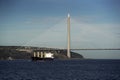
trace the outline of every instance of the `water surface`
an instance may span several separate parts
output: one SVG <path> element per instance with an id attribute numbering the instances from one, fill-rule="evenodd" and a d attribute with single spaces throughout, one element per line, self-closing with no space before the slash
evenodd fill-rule
<path id="1" fill-rule="evenodd" d="M 39 61 L 37 62 L 33 62 L 29 60 L 22 60 L 4 61 L 0 61 L 0 80 L 120 80 L 120 60 L 103 60 L 98 59 L 94 60 L 59 60 L 43 62 Z"/>

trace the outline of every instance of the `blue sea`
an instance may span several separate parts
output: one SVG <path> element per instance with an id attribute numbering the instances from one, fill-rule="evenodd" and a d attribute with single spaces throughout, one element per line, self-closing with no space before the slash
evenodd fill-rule
<path id="1" fill-rule="evenodd" d="M 95 59 L 91 60 L 89 59 L 87 60 L 63 60 L 45 61 L 39 61 L 35 62 L 30 60 L 20 60 L 4 61 L 0 61 L 0 80 L 120 80 L 120 60 L 106 59 Z"/>
<path id="2" fill-rule="evenodd" d="M 71 50 L 74 52 L 78 53 L 82 55 L 86 58 L 93 59 L 120 59 L 120 50 Z"/>

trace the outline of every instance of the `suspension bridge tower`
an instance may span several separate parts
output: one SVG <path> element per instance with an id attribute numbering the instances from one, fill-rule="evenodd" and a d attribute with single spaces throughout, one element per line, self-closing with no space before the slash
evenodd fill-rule
<path id="1" fill-rule="evenodd" d="M 68 12 L 67 23 L 67 54 L 68 58 L 71 58 L 70 47 L 70 14 Z"/>

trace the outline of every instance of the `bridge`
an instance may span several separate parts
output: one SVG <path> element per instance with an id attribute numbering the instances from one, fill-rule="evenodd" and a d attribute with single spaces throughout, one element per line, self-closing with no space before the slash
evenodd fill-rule
<path id="1" fill-rule="evenodd" d="M 35 54 L 40 53 L 50 52 L 57 53 L 61 53 L 62 51 L 66 51 L 68 59 L 69 58 L 71 58 L 71 51 L 74 50 L 120 50 L 120 48 L 115 49 L 113 48 L 100 48 L 102 49 L 96 48 L 98 49 L 91 49 L 93 48 L 89 49 L 78 49 L 80 48 L 76 49 L 78 48 L 74 49 L 71 49 L 70 46 L 71 46 L 70 41 L 70 36 L 71 38 L 70 33 L 70 14 L 68 14 L 67 21 L 67 49 L 63 49 L 51 48 L 44 48 L 34 49 L 33 51 Z"/>
<path id="2" fill-rule="evenodd" d="M 38 56 L 44 55 L 46 53 L 52 53 L 57 54 L 55 53 L 59 54 L 61 54 L 65 53 L 63 54 L 67 56 L 67 49 L 63 49 L 53 48 L 40 48 L 38 49 L 34 49 L 31 51 L 35 54 L 33 56 L 37 55 Z M 70 49 L 70 53 L 75 50 L 120 50 L 120 48 L 95 48 L 97 49 L 91 48 L 92 49 L 88 48 L 90 49 L 85 48 L 87 49 L 83 48 L 85 49 Z M 28 50 L 27 49 L 27 51 L 28 51 Z"/>
<path id="3" fill-rule="evenodd" d="M 70 49 L 71 51 L 74 50 L 120 50 L 120 48 L 74 48 Z M 68 49 L 64 49 L 54 48 L 38 48 L 40 49 L 35 49 L 35 50 L 48 51 L 55 51 L 66 50 Z"/>
<path id="4" fill-rule="evenodd" d="M 120 50 L 120 48 L 82 48 L 84 49 L 80 48 L 82 49 L 70 49 L 73 50 Z"/>

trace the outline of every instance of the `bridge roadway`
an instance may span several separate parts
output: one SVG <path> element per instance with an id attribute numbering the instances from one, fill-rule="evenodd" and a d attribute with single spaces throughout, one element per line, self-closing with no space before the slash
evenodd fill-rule
<path id="1" fill-rule="evenodd" d="M 67 49 L 63 49 L 53 48 L 41 48 L 37 49 L 34 49 L 33 52 L 48 52 L 59 53 L 63 53 L 67 52 Z M 120 48 L 113 48 L 115 49 L 111 48 L 101 49 L 103 48 L 99 49 L 101 48 L 97 49 L 70 49 L 71 51 L 74 50 L 120 50 Z"/>
<path id="2" fill-rule="evenodd" d="M 88 48 L 90 49 L 85 48 L 87 49 L 69 49 L 72 50 L 120 50 L 120 48 L 98 48 L 94 49 L 96 48 L 90 48 L 92 49 Z M 64 49 L 52 48 L 42 48 L 38 49 L 34 49 L 34 51 L 40 50 L 41 51 L 62 51 L 60 50 L 65 51 L 68 49 Z"/>
<path id="3" fill-rule="evenodd" d="M 97 49 L 93 48 L 94 49 L 90 48 L 92 49 L 70 49 L 73 50 L 120 50 L 120 48 L 95 48 Z"/>

